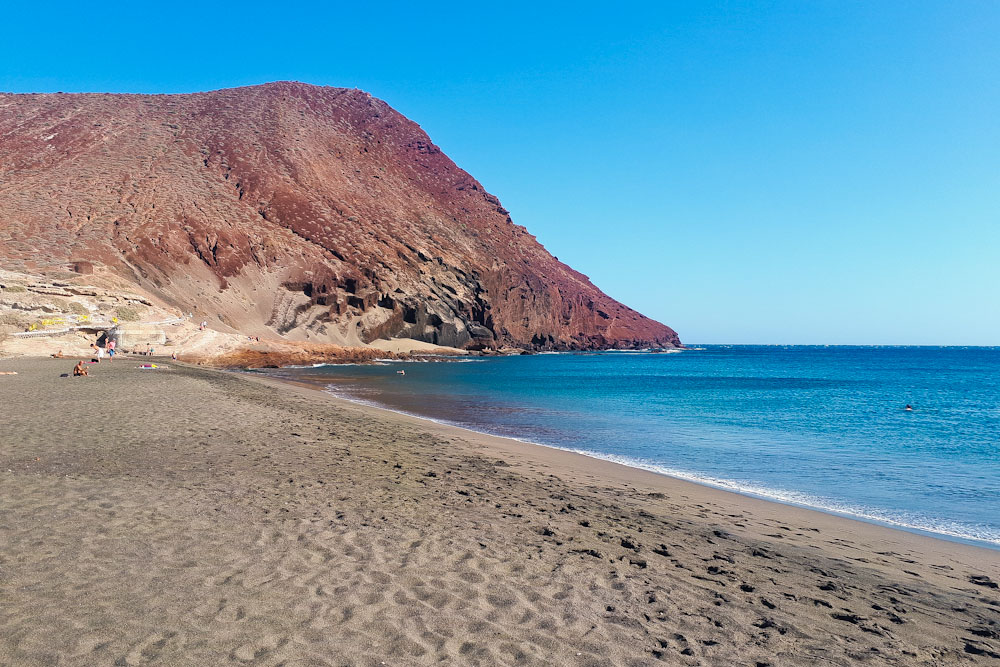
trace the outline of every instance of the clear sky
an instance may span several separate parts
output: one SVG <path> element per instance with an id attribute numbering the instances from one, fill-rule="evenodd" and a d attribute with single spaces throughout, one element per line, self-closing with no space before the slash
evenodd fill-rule
<path id="1" fill-rule="evenodd" d="M 189 92 L 285 79 L 368 90 L 420 124 L 455 162 L 478 178 L 553 254 L 586 274 L 610 295 L 675 328 L 685 342 L 779 343 L 1000 344 L 1000 1 L 941 1 L 691 2 L 650 3 L 362 3 L 165 3 L 156 8 L 25 2 L 5 7 L 0 52 L 0 91 Z"/>

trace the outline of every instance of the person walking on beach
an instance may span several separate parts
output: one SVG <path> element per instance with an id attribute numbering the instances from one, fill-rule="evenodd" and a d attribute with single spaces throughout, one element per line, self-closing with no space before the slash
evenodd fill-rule
<path id="1" fill-rule="evenodd" d="M 107 346 L 109 361 L 113 361 L 113 358 L 115 354 L 116 348 L 116 340 L 112 339 L 108 341 Z"/>

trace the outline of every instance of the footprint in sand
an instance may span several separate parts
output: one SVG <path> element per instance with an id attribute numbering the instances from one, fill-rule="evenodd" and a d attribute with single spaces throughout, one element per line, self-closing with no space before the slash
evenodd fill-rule
<path id="1" fill-rule="evenodd" d="M 170 643 L 179 644 L 181 641 L 172 641 L 178 637 L 178 633 L 171 631 L 164 631 L 155 633 L 147 637 L 134 646 L 127 654 L 118 660 L 115 664 L 136 665 L 147 664 L 158 660 L 163 651 Z"/>
<path id="2" fill-rule="evenodd" d="M 268 635 L 242 645 L 233 651 L 230 656 L 233 660 L 245 663 L 253 662 L 273 653 L 282 647 L 288 642 L 288 638 L 276 635 Z"/>

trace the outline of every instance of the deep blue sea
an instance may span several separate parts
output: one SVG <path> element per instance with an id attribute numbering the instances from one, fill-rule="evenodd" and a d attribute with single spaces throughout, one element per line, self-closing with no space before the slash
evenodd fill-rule
<path id="1" fill-rule="evenodd" d="M 735 491 L 1000 548 L 1000 348 L 795 346 L 708 346 L 671 353 L 571 353 L 470 359 L 457 362 L 395 362 L 376 365 L 330 366 L 273 371 L 322 383 L 335 395 L 480 431 L 562 448 Z"/>

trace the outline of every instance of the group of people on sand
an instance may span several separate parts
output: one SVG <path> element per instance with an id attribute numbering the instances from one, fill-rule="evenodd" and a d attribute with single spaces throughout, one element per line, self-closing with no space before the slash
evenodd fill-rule
<path id="1" fill-rule="evenodd" d="M 112 362 L 116 352 L 117 341 L 113 339 L 108 339 L 103 346 L 96 343 L 91 344 L 91 347 L 94 351 L 96 359 L 92 360 L 99 364 L 107 354 L 109 362 Z"/>
<path id="2" fill-rule="evenodd" d="M 93 352 L 94 356 L 89 362 L 83 360 L 79 360 L 73 369 L 72 376 L 77 377 L 82 377 L 89 376 L 89 372 L 87 363 L 101 363 L 107 354 L 109 363 L 112 362 L 116 353 L 117 341 L 113 339 L 108 338 L 102 346 L 99 342 L 91 343 L 90 347 Z M 60 359 L 65 357 L 61 348 L 51 357 Z"/>
<path id="3" fill-rule="evenodd" d="M 80 377 L 90 375 L 86 364 L 101 363 L 106 356 L 108 361 L 112 362 L 118 351 L 117 346 L 117 341 L 109 336 L 102 345 L 99 341 L 90 344 L 93 355 L 89 362 L 80 359 L 74 367 L 72 373 L 73 377 Z M 151 356 L 156 352 L 152 346 L 148 345 L 145 351 L 133 351 L 136 353 Z M 51 355 L 54 358 L 61 359 L 65 357 L 61 348 L 56 353 Z M 171 358 L 176 359 L 176 353 L 174 353 Z"/>
<path id="4" fill-rule="evenodd" d="M 86 367 L 85 363 L 81 358 L 74 367 L 72 373 L 73 377 L 88 376 L 89 374 L 88 368 Z M 51 355 L 54 359 L 62 359 L 66 357 L 61 348 L 57 352 Z"/>

